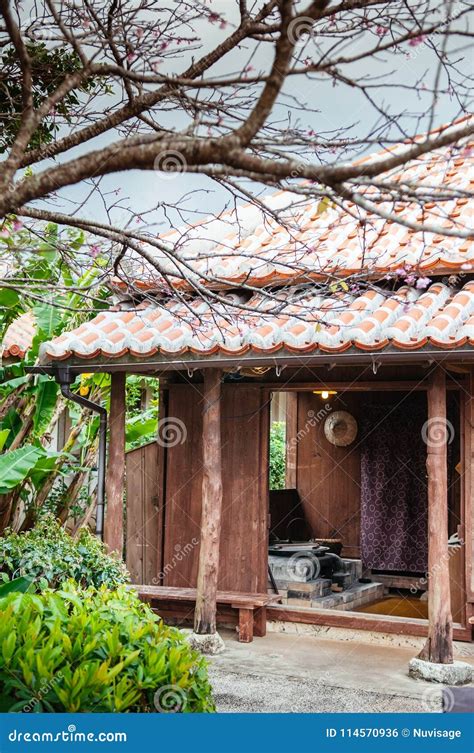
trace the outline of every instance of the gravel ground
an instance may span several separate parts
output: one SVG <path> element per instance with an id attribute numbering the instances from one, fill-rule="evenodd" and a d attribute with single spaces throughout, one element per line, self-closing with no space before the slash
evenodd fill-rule
<path id="1" fill-rule="evenodd" d="M 214 664 L 210 669 L 210 675 L 219 712 L 262 712 L 279 713 L 336 712 L 431 712 L 441 711 L 441 688 L 431 688 L 429 694 L 422 698 L 404 697 L 359 689 L 338 687 L 304 678 L 271 675 L 266 677 L 255 675 L 223 671 Z"/>

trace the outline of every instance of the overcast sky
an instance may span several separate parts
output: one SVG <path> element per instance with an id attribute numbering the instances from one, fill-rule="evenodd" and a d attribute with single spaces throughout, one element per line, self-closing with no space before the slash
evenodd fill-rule
<path id="1" fill-rule="evenodd" d="M 409 88 L 387 88 L 378 103 L 388 108 L 394 119 L 390 138 L 403 138 L 404 129 L 413 134 L 413 115 L 425 113 L 431 102 L 431 94 L 420 92 L 418 84 L 422 80 L 429 90 L 436 74 L 435 58 L 426 41 L 414 47 L 407 45 L 405 53 L 381 55 L 377 62 L 377 71 L 373 70 L 374 60 L 350 67 L 350 76 L 359 78 L 391 72 L 391 81 Z M 357 90 L 343 85 L 333 86 L 330 79 L 309 81 L 308 77 L 289 77 L 284 89 L 303 105 L 297 116 L 303 128 L 314 133 L 329 132 L 342 126 L 351 126 L 348 136 L 363 137 L 377 123 L 379 116 Z M 229 200 L 229 194 L 206 177 L 186 174 L 166 174 L 150 171 L 132 171 L 103 178 L 101 185 L 102 191 L 118 191 L 124 205 L 128 204 L 138 213 L 147 211 L 161 201 L 173 203 L 189 190 L 204 189 L 209 193 L 190 198 L 190 206 L 194 203 L 199 210 L 212 212 L 221 210 Z M 203 39 L 203 48 L 191 54 L 200 56 L 228 35 L 232 26 L 238 20 L 236 3 L 231 0 L 208 0 L 208 5 L 227 19 L 226 29 L 204 20 L 196 25 L 195 31 Z M 448 90 L 446 81 L 441 81 L 442 94 L 437 104 L 434 120 L 435 126 L 450 122 L 460 115 L 459 104 Z M 248 47 L 235 51 L 211 70 L 211 74 L 218 75 L 241 70 L 247 63 L 252 50 Z M 253 73 L 270 68 L 273 51 L 271 45 L 262 45 L 252 59 Z M 473 51 L 466 48 L 458 54 L 460 67 L 469 76 L 474 72 Z M 87 203 L 87 214 L 103 219 L 105 210 L 97 195 Z M 184 53 L 180 62 L 173 61 L 172 67 L 165 63 L 159 71 L 178 73 L 186 68 L 191 53 Z M 62 193 L 76 201 L 85 197 L 91 188 L 76 186 Z M 178 121 L 175 113 L 169 113 L 167 126 L 179 130 L 186 124 Z M 279 105 L 274 114 L 283 121 L 287 116 L 288 107 Z M 122 224 L 128 214 L 116 209 L 113 221 Z M 311 57 L 311 39 L 301 51 L 301 58 Z M 111 139 L 107 136 L 94 142 L 95 147 Z M 459 37 L 455 42 L 456 47 L 467 47 Z M 425 117 L 420 130 L 428 128 L 428 121 Z M 357 50 L 354 43 L 350 48 L 351 54 Z"/>

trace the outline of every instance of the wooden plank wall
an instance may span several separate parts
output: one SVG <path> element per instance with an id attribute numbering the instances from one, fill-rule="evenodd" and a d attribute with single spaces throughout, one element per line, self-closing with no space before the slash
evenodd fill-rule
<path id="1" fill-rule="evenodd" d="M 224 385 L 222 400 L 222 453 L 224 490 L 219 581 L 219 589 L 251 592 L 266 591 L 267 564 L 268 463 L 267 458 L 268 426 L 269 407 L 264 401 L 263 392 L 259 387 Z M 197 575 L 201 510 L 202 394 L 197 385 L 170 385 L 169 394 L 168 416 L 183 422 L 187 432 L 186 442 L 177 445 L 168 453 L 167 466 L 164 566 L 166 572 L 164 585 L 182 587 L 195 586 Z"/>
<path id="2" fill-rule="evenodd" d="M 133 583 L 159 584 L 158 576 L 162 565 L 162 538 L 163 500 L 160 490 L 163 474 L 159 472 L 161 448 L 156 441 L 126 453 L 126 489 L 127 505 L 125 545 L 126 549 L 126 561 Z"/>
<path id="3" fill-rule="evenodd" d="M 341 538 L 344 544 L 343 555 L 350 557 L 359 557 L 360 551 L 360 453 L 357 441 L 350 447 L 336 447 L 327 440 L 324 434 L 324 418 L 332 412 L 325 410 L 326 401 L 310 392 L 299 392 L 298 397 L 298 436 L 297 487 L 306 517 L 315 537 Z M 346 392 L 341 398 L 333 397 L 328 402 L 332 410 L 347 410 L 359 421 L 360 417 L 360 396 L 355 393 Z"/>

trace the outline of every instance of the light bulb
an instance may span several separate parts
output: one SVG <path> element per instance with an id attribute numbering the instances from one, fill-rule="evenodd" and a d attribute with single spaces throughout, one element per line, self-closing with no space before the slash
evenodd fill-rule
<path id="1" fill-rule="evenodd" d="M 329 398 L 329 392 L 325 390 L 324 389 L 321 393 L 321 398 L 325 400 Z"/>

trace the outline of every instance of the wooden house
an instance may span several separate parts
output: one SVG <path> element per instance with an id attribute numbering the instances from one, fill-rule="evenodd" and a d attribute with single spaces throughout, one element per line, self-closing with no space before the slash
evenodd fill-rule
<path id="1" fill-rule="evenodd" d="M 363 214 L 354 206 L 353 217 L 335 208 L 301 201 L 291 215 L 291 227 L 263 219 L 257 206 L 244 207 L 237 218 L 231 214 L 194 227 L 180 246 L 181 259 L 192 258 L 184 275 L 180 263 L 155 250 L 162 272 L 137 260 L 127 273 L 135 282 L 133 295 L 91 321 L 43 346 L 39 367 L 68 387 L 80 372 L 106 371 L 112 374 L 105 538 L 111 547 L 121 551 L 124 538 L 128 565 L 134 580 L 165 615 L 183 621 L 194 614 L 196 633 L 214 633 L 216 622 L 238 622 L 242 640 L 265 633 L 265 618 L 430 637 L 425 655 L 436 661 L 449 661 L 451 636 L 470 641 L 474 594 L 472 529 L 474 434 L 474 245 L 463 236 L 417 231 L 417 222 L 450 230 L 472 226 L 472 210 L 463 192 L 473 176 L 473 160 L 460 149 L 426 155 L 404 169 L 404 179 L 441 186 L 447 175 L 455 192 L 449 201 L 389 207 L 401 222 Z M 158 440 L 125 456 L 124 425 L 125 377 L 127 373 L 159 375 L 161 388 Z M 326 573 L 284 585 L 276 566 L 269 582 L 269 551 L 280 558 L 286 544 L 293 568 L 301 555 L 315 552 L 313 539 L 339 546 L 339 582 Z M 285 395 L 287 493 L 270 492 L 268 475 L 271 400 L 274 395 Z M 383 587 L 376 610 L 360 601 L 351 608 L 340 594 L 375 583 Z M 204 282 L 212 297 L 193 293 L 193 281 L 205 278 L 204 270 L 213 272 Z M 165 264 L 174 281 L 174 295 L 167 294 L 162 273 Z M 280 192 L 271 206 L 283 208 L 289 196 Z M 171 233 L 166 239 L 171 248 L 179 235 Z"/>

